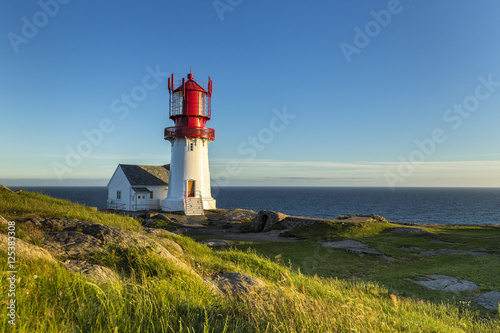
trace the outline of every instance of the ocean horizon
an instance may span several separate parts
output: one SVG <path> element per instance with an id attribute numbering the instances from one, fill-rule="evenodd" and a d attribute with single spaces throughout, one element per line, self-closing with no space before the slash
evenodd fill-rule
<path id="1" fill-rule="evenodd" d="M 375 214 L 383 216 L 390 221 L 429 224 L 443 224 L 476 225 L 483 224 L 500 225 L 500 188 L 488 187 L 473 188 L 469 187 L 409 187 L 393 188 L 381 187 L 279 186 L 228 186 L 226 187 L 212 187 L 212 195 L 217 201 L 217 208 L 230 209 L 271 210 L 290 215 L 335 219 L 338 215 L 359 214 Z M 106 186 L 10 186 L 14 190 L 26 190 L 40 192 L 55 197 L 106 210 L 107 190 Z"/>

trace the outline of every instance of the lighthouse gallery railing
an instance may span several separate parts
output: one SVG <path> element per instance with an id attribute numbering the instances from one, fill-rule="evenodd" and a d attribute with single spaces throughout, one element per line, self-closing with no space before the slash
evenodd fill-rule
<path id="1" fill-rule="evenodd" d="M 215 130 L 211 128 L 199 128 L 179 127 L 166 127 L 164 133 L 165 139 L 176 137 L 182 137 L 186 136 L 191 137 L 199 137 L 208 138 L 213 140 L 215 137 Z"/>

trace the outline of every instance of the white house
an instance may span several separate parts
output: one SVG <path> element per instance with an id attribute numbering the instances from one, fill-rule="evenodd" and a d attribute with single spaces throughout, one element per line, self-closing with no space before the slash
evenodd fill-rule
<path id="1" fill-rule="evenodd" d="M 114 209 L 130 211 L 155 210 L 160 210 L 162 202 L 167 196 L 169 171 L 170 171 L 170 165 L 159 166 L 137 165 L 119 164 L 107 186 L 108 192 L 108 198 L 107 205 L 108 209 Z"/>

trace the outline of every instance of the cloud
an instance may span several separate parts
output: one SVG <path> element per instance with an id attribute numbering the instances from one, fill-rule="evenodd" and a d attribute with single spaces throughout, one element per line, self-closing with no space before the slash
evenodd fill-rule
<path id="1" fill-rule="evenodd" d="M 262 160 L 217 160 L 211 161 L 211 176 L 217 183 L 217 177 L 224 173 L 226 166 L 237 162 L 241 171 L 233 176 L 227 184 L 232 185 L 250 184 L 277 185 L 308 185 L 355 186 L 388 186 L 385 176 L 386 171 L 397 173 L 400 162 L 387 161 L 367 162 L 301 161 Z M 429 161 L 415 167 L 414 173 L 400 186 L 500 186 L 500 161 Z"/>

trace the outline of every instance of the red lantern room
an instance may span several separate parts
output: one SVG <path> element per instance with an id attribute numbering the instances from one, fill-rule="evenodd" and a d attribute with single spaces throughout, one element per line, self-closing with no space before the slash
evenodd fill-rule
<path id="1" fill-rule="evenodd" d="M 186 81 L 185 77 L 177 82 L 177 88 L 174 79 L 174 73 L 168 80 L 168 86 L 170 98 L 169 109 L 169 116 L 174 122 L 176 126 L 165 128 L 165 140 L 169 140 L 176 137 L 190 137 L 205 138 L 211 141 L 215 139 L 215 133 L 214 129 L 205 127 L 206 123 L 211 118 L 211 107 L 212 81 L 210 77 L 208 79 L 208 84 L 200 81 L 193 81 L 193 74 L 189 73 Z"/>

